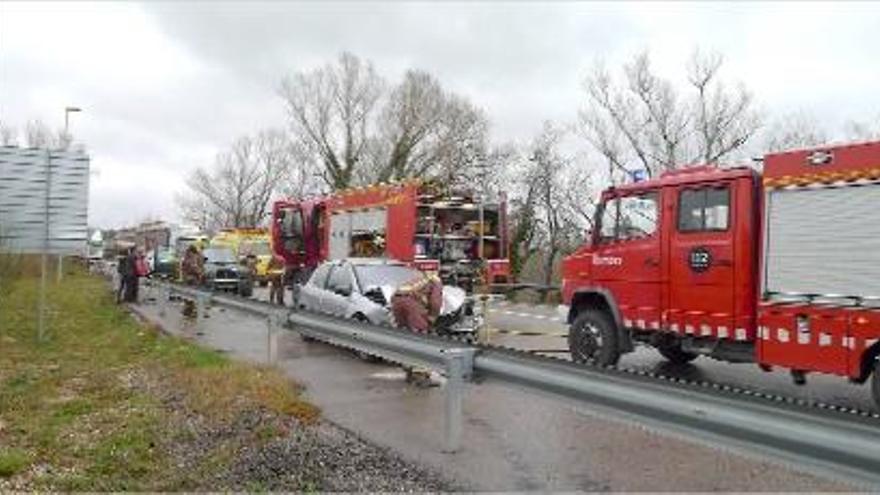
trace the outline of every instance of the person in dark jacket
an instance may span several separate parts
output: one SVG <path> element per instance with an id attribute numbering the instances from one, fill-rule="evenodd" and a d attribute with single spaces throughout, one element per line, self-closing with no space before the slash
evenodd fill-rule
<path id="1" fill-rule="evenodd" d="M 125 254 L 117 258 L 117 266 L 118 286 L 116 296 L 117 303 L 121 303 L 123 301 L 123 297 L 126 293 L 126 279 L 125 275 L 127 271 L 127 266 L 126 268 L 128 250 L 126 250 Z"/>
<path id="2" fill-rule="evenodd" d="M 125 302 L 133 303 L 137 301 L 138 288 L 137 261 L 137 255 L 134 247 L 129 249 L 125 259 L 123 275 L 125 282 L 125 294 L 124 298 Z"/>

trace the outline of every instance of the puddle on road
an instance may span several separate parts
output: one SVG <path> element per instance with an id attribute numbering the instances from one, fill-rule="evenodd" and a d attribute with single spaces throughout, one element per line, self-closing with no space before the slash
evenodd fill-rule
<path id="1" fill-rule="evenodd" d="M 368 376 L 372 379 L 392 381 L 401 381 L 405 380 L 405 372 L 401 369 L 396 370 L 392 370 L 372 373 Z"/>

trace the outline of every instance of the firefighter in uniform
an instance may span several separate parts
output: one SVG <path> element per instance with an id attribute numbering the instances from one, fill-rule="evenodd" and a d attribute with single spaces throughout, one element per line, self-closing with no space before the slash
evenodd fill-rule
<path id="1" fill-rule="evenodd" d="M 427 333 L 439 315 L 442 305 L 442 283 L 436 275 L 423 275 L 400 286 L 391 298 L 391 308 L 396 326 L 418 333 Z M 420 386 L 432 386 L 437 384 L 430 380 L 430 370 L 405 367 L 407 381 Z"/>
<path id="2" fill-rule="evenodd" d="M 191 286 L 197 286 L 202 284 L 204 277 L 204 260 L 196 245 L 189 245 L 181 262 L 180 271 L 184 284 Z M 183 311 L 184 316 L 192 318 L 197 316 L 197 311 L 194 302 L 190 299 L 185 299 Z"/>
<path id="3" fill-rule="evenodd" d="M 272 256 L 268 268 L 268 276 L 270 284 L 270 303 L 284 306 L 284 284 L 285 274 L 284 265 L 281 259 L 275 256 Z"/>

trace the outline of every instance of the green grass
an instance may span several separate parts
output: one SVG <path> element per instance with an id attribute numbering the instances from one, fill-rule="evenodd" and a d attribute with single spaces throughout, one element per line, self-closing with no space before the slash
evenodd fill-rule
<path id="1" fill-rule="evenodd" d="M 27 467 L 29 463 L 28 457 L 24 451 L 19 449 L 0 449 L 0 477 L 8 477 L 18 473 L 20 471 Z"/>
<path id="2" fill-rule="evenodd" d="M 24 276 L 11 283 L 0 299 L 0 461 L 0 477 L 14 477 L 35 466 L 50 466 L 32 479 L 30 489 L 71 491 L 172 490 L 196 487 L 192 473 L 180 472 L 167 453 L 176 442 L 189 441 L 180 423 L 180 413 L 166 403 L 167 394 L 176 394 L 185 410 L 213 424 L 227 424 L 244 411 L 257 406 L 307 422 L 317 419 L 318 411 L 300 398 L 300 390 L 275 369 L 249 366 L 231 361 L 225 356 L 142 326 L 116 305 L 103 280 L 70 272 L 61 285 L 52 284 L 49 292 L 48 333 L 44 342 L 36 339 L 37 278 Z M 220 443 L 204 454 L 200 475 L 223 471 L 233 459 L 230 445 Z M 263 427 L 252 433 L 254 445 L 269 441 L 282 431 Z"/>

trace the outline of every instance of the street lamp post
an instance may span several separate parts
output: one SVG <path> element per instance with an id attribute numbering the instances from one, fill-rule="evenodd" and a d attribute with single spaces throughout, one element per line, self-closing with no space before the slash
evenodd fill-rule
<path id="1" fill-rule="evenodd" d="M 65 148 L 69 147 L 72 142 L 69 131 L 69 114 L 71 113 L 82 112 L 81 108 L 73 106 L 67 106 L 65 110 L 64 130 Z M 59 252 L 58 256 L 57 271 L 57 280 L 60 284 L 63 274 L 63 253 Z M 48 204 L 47 206 L 47 216 L 48 214 Z"/>
<path id="2" fill-rule="evenodd" d="M 64 126 L 65 136 L 69 135 L 69 114 L 73 112 L 82 112 L 82 108 L 69 106 L 65 108 L 65 128 Z"/>

